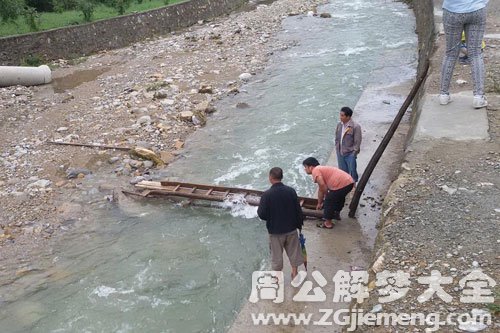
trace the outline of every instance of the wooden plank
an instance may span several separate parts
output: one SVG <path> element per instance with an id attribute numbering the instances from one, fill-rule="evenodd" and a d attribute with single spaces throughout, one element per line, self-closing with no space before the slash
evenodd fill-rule
<path id="1" fill-rule="evenodd" d="M 163 186 L 174 186 L 180 183 L 182 186 L 191 187 L 195 187 L 195 186 L 201 189 L 205 189 L 207 190 L 211 188 L 215 191 L 217 191 L 224 192 L 228 190 L 233 193 L 242 193 L 246 191 L 256 194 L 261 195 L 263 194 L 263 191 L 249 189 L 245 189 L 229 187 L 217 186 L 200 184 L 192 183 L 184 183 L 168 181 L 160 181 L 160 185 Z"/>
<path id="2" fill-rule="evenodd" d="M 249 189 L 226 187 L 200 184 L 176 182 L 164 181 L 142 181 L 135 186 L 146 191 L 149 190 L 147 196 L 151 195 L 160 196 L 172 196 L 183 197 L 195 200 L 217 201 L 221 202 L 231 195 L 243 195 L 247 203 L 254 206 L 259 205 L 260 198 L 264 191 L 253 190 Z M 312 217 L 321 218 L 323 214 L 321 210 L 316 210 L 317 199 L 305 197 L 299 197 L 299 199 L 304 215 Z"/>

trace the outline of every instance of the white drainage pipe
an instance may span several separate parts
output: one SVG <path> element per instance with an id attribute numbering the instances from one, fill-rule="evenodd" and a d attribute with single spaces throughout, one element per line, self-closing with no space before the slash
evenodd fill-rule
<path id="1" fill-rule="evenodd" d="M 0 87 L 5 87 L 15 85 L 22 85 L 27 86 L 45 84 L 51 82 L 51 72 L 50 68 L 46 65 L 42 65 L 38 67 L 29 67 L 7 66 L 0 66 Z"/>

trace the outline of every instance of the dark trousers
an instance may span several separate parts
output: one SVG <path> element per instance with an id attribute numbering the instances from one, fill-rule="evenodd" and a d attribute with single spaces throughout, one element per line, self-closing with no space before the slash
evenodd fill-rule
<path id="1" fill-rule="evenodd" d="M 345 198 L 349 192 L 353 189 L 354 183 L 337 190 L 329 190 L 325 198 L 324 203 L 324 219 L 332 219 L 334 216 L 334 212 L 340 212 L 344 206 L 345 202 Z"/>

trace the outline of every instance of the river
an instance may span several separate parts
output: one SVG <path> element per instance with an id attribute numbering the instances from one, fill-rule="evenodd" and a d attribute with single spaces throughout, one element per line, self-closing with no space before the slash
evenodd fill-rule
<path id="1" fill-rule="evenodd" d="M 237 204 L 227 204 L 228 210 L 160 202 L 128 200 L 125 205 L 97 203 L 87 222 L 72 229 L 54 245 L 52 253 L 40 255 L 38 268 L 28 274 L 19 274 L 17 279 L 0 286 L 1 301 L 0 325 L 5 332 L 219 332 L 227 330 L 249 295 L 252 272 L 268 266 L 267 236 L 264 223 L 256 218 L 256 208 Z M 222 100 L 217 107 L 219 111 L 210 118 L 206 127 L 195 132 L 188 140 L 182 157 L 157 176 L 188 181 L 262 189 L 268 188 L 267 173 L 270 167 L 279 166 L 284 169 L 284 182 L 295 187 L 300 195 L 313 196 L 315 187 L 302 169 L 301 162 L 305 157 L 314 156 L 324 162 L 331 153 L 333 130 L 338 118 L 338 110 L 345 105 L 353 107 L 366 87 L 405 81 L 415 76 L 417 39 L 415 33 L 413 12 L 403 4 L 385 0 L 339 0 L 321 7 L 318 11 L 331 13 L 333 18 L 327 19 L 304 15 L 288 17 L 283 21 L 283 30 L 276 38 L 298 41 L 296 46 L 273 55 L 266 70 L 244 85 L 240 94 Z M 89 202 L 102 194 L 89 192 Z"/>

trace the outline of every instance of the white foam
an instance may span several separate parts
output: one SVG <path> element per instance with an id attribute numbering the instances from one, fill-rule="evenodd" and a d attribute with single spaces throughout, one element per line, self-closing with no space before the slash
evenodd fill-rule
<path id="1" fill-rule="evenodd" d="M 274 133 L 274 134 L 278 134 L 287 132 L 296 124 L 294 123 L 290 124 L 282 124 Z"/>
<path id="2" fill-rule="evenodd" d="M 133 289 L 129 290 L 118 290 L 115 288 L 102 285 L 94 289 L 92 293 L 97 295 L 99 297 L 103 297 L 107 298 L 109 295 L 117 293 L 120 294 L 129 294 L 134 292 L 134 290 Z"/>
<path id="3" fill-rule="evenodd" d="M 398 48 L 405 45 L 414 45 L 414 41 L 412 40 L 404 40 L 397 42 L 393 42 L 391 43 L 386 41 L 382 42 L 382 43 L 385 48 L 394 49 Z"/>
<path id="4" fill-rule="evenodd" d="M 250 206 L 247 202 L 242 193 L 241 195 L 234 195 L 226 199 L 220 206 L 224 208 L 229 208 L 231 211 L 231 215 L 235 217 L 241 217 L 249 219 L 257 217 L 257 206 Z"/>
<path id="5" fill-rule="evenodd" d="M 347 48 L 345 51 L 339 52 L 339 54 L 347 56 L 354 54 L 360 54 L 360 53 L 365 51 L 370 50 L 370 48 L 365 46 L 363 46 L 361 47 Z"/>

